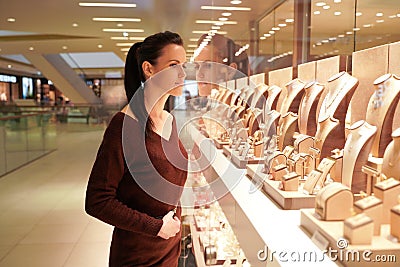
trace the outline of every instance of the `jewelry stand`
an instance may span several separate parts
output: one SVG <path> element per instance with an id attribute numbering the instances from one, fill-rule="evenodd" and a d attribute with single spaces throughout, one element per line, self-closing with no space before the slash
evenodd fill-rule
<path id="1" fill-rule="evenodd" d="M 382 158 L 384 153 L 385 149 L 391 140 L 392 126 L 396 108 L 400 98 L 400 77 L 390 74 L 385 74 L 374 81 L 375 92 L 371 97 L 368 104 L 366 115 L 366 121 L 370 124 L 377 126 L 377 132 L 374 138 L 371 152 L 372 156 Z"/>
<path id="2" fill-rule="evenodd" d="M 269 87 L 267 91 L 268 91 L 268 96 L 266 100 L 266 104 L 270 111 L 271 110 L 276 110 L 278 100 L 280 95 L 283 89 L 275 85 L 273 85 Z"/>
<path id="3" fill-rule="evenodd" d="M 286 89 L 287 89 L 287 93 L 283 101 L 280 109 L 280 113 L 283 115 L 289 112 L 297 113 L 299 108 L 300 102 L 304 92 L 303 88 L 304 90 L 305 83 L 299 79 L 294 79 L 285 85 Z"/>
<path id="4" fill-rule="evenodd" d="M 297 118 L 298 116 L 292 112 L 288 112 L 283 116 L 281 118 L 281 125 L 280 123 L 278 134 L 279 132 L 279 138 L 278 147 L 281 152 L 285 146 L 293 144 L 292 143 L 294 133 L 297 129 Z"/>
<path id="5" fill-rule="evenodd" d="M 323 120 L 318 122 L 317 131 L 315 137 L 315 143 L 314 147 L 320 151 L 320 158 L 325 158 L 330 156 L 331 151 L 337 148 L 342 148 L 345 143 L 344 128 L 344 124 L 340 124 L 339 120 L 332 117 L 328 117 Z"/>
<path id="6" fill-rule="evenodd" d="M 255 91 L 253 95 L 250 107 L 253 108 L 257 108 L 262 109 L 264 103 L 268 97 L 268 91 L 269 87 L 267 85 L 263 84 L 259 84 L 255 89 Z"/>
<path id="7" fill-rule="evenodd" d="M 317 117 L 316 117 L 318 102 L 320 98 L 321 94 L 324 89 L 323 85 L 317 82 L 311 82 L 306 84 L 304 88 L 305 93 L 304 93 L 300 103 L 300 106 L 298 112 L 298 118 L 299 132 L 306 135 L 315 136 L 316 131 L 317 127 Z"/>
<path id="8" fill-rule="evenodd" d="M 389 143 L 385 151 L 383 158 L 382 172 L 385 176 L 390 178 L 391 177 L 395 178 L 396 180 L 400 180 L 400 128 L 397 128 L 392 134 L 393 141 Z"/>
<path id="9" fill-rule="evenodd" d="M 341 72 L 330 77 L 326 86 L 328 94 L 322 99 L 322 103 L 319 112 L 318 117 L 318 121 L 323 121 L 329 117 L 333 117 L 339 120 L 340 123 L 344 125 L 346 115 L 350 100 L 355 91 L 359 83 L 358 79 L 352 76 L 346 72 Z"/>
<path id="10" fill-rule="evenodd" d="M 364 175 L 362 171 L 362 167 L 367 163 L 368 159 L 369 152 L 372 145 L 373 138 L 376 133 L 377 127 L 373 126 L 362 120 L 361 120 L 351 125 L 349 129 L 350 132 L 344 147 L 343 156 L 342 181 L 343 184 L 348 187 L 351 188 L 352 192 L 357 193 L 361 191 L 366 191 L 366 187 L 367 183 L 365 173 Z"/>

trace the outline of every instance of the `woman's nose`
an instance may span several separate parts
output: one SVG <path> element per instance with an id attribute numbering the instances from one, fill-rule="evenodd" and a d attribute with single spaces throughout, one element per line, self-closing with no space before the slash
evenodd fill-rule
<path id="1" fill-rule="evenodd" d="M 180 65 L 178 76 L 180 78 L 182 78 L 186 77 L 186 71 L 185 73 L 184 69 L 182 65 Z"/>

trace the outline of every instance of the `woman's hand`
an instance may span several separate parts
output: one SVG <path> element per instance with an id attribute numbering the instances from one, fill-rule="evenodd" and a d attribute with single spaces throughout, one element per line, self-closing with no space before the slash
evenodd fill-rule
<path id="1" fill-rule="evenodd" d="M 170 239 L 168 238 L 173 237 L 180 231 L 180 227 L 181 223 L 179 219 L 175 216 L 174 215 L 174 211 L 169 211 L 163 218 L 163 224 L 158 234 L 161 238 L 166 239 Z"/>

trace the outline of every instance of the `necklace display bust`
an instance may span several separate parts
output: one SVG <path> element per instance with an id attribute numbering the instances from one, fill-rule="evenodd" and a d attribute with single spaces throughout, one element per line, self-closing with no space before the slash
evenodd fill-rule
<path id="1" fill-rule="evenodd" d="M 298 118 L 299 132 L 302 134 L 306 134 L 311 136 L 315 136 L 317 126 L 317 122 L 316 115 L 318 102 L 320 98 L 321 94 L 324 89 L 323 85 L 317 82 L 311 82 L 306 84 L 304 88 L 304 93 L 300 103 L 300 106 L 298 112 Z"/>
<path id="2" fill-rule="evenodd" d="M 343 71 L 332 76 L 328 81 L 326 85 L 327 95 L 323 98 L 318 117 L 319 122 L 324 120 L 330 116 L 332 116 L 337 119 L 341 122 L 344 123 L 347 111 L 347 107 L 354 92 L 359 83 L 358 79 Z"/>
<path id="3" fill-rule="evenodd" d="M 392 134 L 393 141 L 390 142 L 385 151 L 383 158 L 382 172 L 385 176 L 389 178 L 392 177 L 396 179 L 396 180 L 400 180 L 400 128 L 397 128 Z"/>
<path id="4" fill-rule="evenodd" d="M 365 192 L 367 183 L 365 174 L 361 171 L 362 167 L 367 164 L 370 149 L 371 147 L 373 138 L 377 131 L 377 127 L 370 124 L 363 120 L 361 120 L 356 122 L 349 127 L 349 133 L 344 147 L 343 156 L 342 179 L 342 183 L 352 189 L 353 192 L 358 193 L 361 191 Z"/>
<path id="5" fill-rule="evenodd" d="M 268 96 L 266 100 L 266 104 L 270 111 L 271 110 L 276 110 L 277 103 L 280 95 L 282 91 L 282 88 L 278 86 L 274 85 L 273 85 L 269 87 L 267 91 L 268 91 Z"/>
<path id="6" fill-rule="evenodd" d="M 264 84 L 259 84 L 255 89 L 253 94 L 250 106 L 252 108 L 258 108 L 262 109 L 264 103 L 265 103 L 268 96 L 268 86 Z"/>
<path id="7" fill-rule="evenodd" d="M 284 99 L 283 100 L 280 110 L 281 115 L 284 116 L 286 113 L 291 112 L 297 113 L 304 90 L 305 83 L 299 79 L 294 79 L 285 85 L 286 89 L 287 89 L 287 93 Z"/>
<path id="8" fill-rule="evenodd" d="M 372 145 L 371 154 L 376 157 L 383 157 L 385 149 L 391 140 L 392 128 L 395 111 L 400 98 L 400 77 L 392 74 L 386 74 L 374 80 L 375 92 L 371 97 L 368 104 L 366 116 L 366 121 L 371 124 L 377 126 L 377 132 Z"/>
<path id="9" fill-rule="evenodd" d="M 327 117 L 326 119 L 318 122 L 317 126 L 317 130 L 315 136 L 315 146 L 320 152 L 320 158 L 325 158 L 331 155 L 331 151 L 336 148 L 342 148 L 345 142 L 344 131 L 344 127 L 340 124 L 338 120 L 332 117 Z"/>
<path id="10" fill-rule="evenodd" d="M 296 114 L 292 112 L 289 112 L 282 116 L 281 117 L 281 123 L 280 123 L 278 132 L 279 138 L 278 147 L 280 151 L 282 151 L 284 147 L 293 143 L 293 137 L 294 133 L 297 129 L 297 114 Z"/>

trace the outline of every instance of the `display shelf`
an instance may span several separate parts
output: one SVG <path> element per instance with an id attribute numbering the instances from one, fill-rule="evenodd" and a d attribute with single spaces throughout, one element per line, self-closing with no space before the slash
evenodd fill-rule
<path id="1" fill-rule="evenodd" d="M 257 181 L 257 183 L 263 183 L 263 190 L 282 208 L 286 210 L 294 210 L 304 208 L 311 208 L 315 207 L 315 195 L 308 195 L 303 193 L 303 189 L 304 183 L 302 182 L 300 183 L 298 191 L 284 191 L 279 188 L 280 182 L 278 181 L 271 180 L 266 177 L 269 175 L 262 172 L 263 165 L 259 164 L 248 164 L 247 167 L 247 175 L 252 179 Z"/>
<path id="2" fill-rule="evenodd" d="M 222 149 L 223 147 L 224 146 L 229 145 L 229 141 L 223 141 L 218 138 L 214 138 L 216 139 L 213 139 L 215 145 L 218 149 Z"/>
<path id="3" fill-rule="evenodd" d="M 385 224 L 381 226 L 381 236 L 372 236 L 372 241 L 370 245 L 348 245 L 346 248 L 347 251 L 359 251 L 361 255 L 360 257 L 360 261 L 350 259 L 342 261 L 342 264 L 347 267 L 369 266 L 374 267 L 382 266 L 387 267 L 399 267 L 400 251 L 400 244 L 391 240 L 390 233 L 390 224 Z M 301 212 L 301 225 L 307 233 L 313 236 L 317 232 L 323 236 L 328 241 L 331 248 L 336 250 L 340 250 L 338 247 L 338 240 L 343 239 L 343 233 L 344 225 L 343 221 L 321 221 L 316 214 L 314 209 L 303 209 Z M 377 255 L 387 257 L 390 255 L 394 255 L 398 262 L 378 262 L 375 257 Z M 362 257 L 362 253 L 367 250 L 371 251 L 372 253 L 369 257 L 371 261 L 366 260 Z"/>
<path id="4" fill-rule="evenodd" d="M 232 150 L 234 150 L 228 146 L 230 145 L 223 145 L 222 150 L 224 155 L 228 158 L 230 158 L 232 154 Z"/>
<path id="5" fill-rule="evenodd" d="M 263 160 L 262 158 L 258 158 L 251 155 L 252 156 L 248 156 L 244 157 L 245 156 L 239 156 L 239 152 L 237 151 L 235 151 L 231 153 L 231 160 L 238 168 L 242 169 L 246 169 L 247 164 L 254 164 L 259 163 Z"/>
<path id="6" fill-rule="evenodd" d="M 238 168 L 226 158 L 221 150 L 217 150 L 213 144 L 213 141 L 204 137 L 193 127 L 190 131 L 195 142 L 198 146 L 203 155 L 207 158 L 216 174 L 219 178 L 213 182 L 210 186 L 214 193 L 239 242 L 251 266 L 336 266 L 336 264 L 327 257 L 324 256 L 321 250 L 317 247 L 300 227 L 300 210 L 283 210 L 279 207 L 260 190 L 246 176 L 246 170 Z M 318 261 L 303 261 L 291 258 L 290 255 L 304 255 L 305 253 L 318 255 Z M 260 259 L 261 252 L 265 252 L 269 257 L 266 259 Z M 281 257 L 275 255 L 281 255 Z"/>

